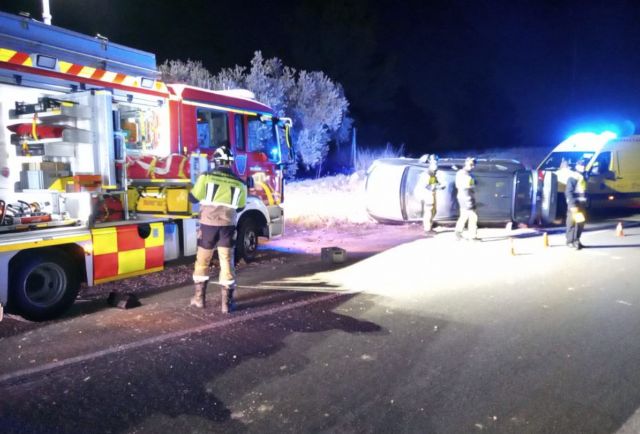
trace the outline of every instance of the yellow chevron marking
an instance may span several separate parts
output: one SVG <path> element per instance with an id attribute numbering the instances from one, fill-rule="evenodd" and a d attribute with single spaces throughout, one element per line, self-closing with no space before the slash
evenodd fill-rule
<path id="1" fill-rule="evenodd" d="M 0 48 L 0 61 L 7 62 L 17 53 L 16 51 L 2 48 Z"/>
<path id="2" fill-rule="evenodd" d="M 112 82 L 115 78 L 117 74 L 115 72 L 107 71 L 102 77 L 102 79 L 103 81 Z"/>
<path id="3" fill-rule="evenodd" d="M 96 68 L 89 67 L 87 66 L 83 66 L 81 70 L 77 75 L 86 78 L 91 78 L 93 74 L 96 70 Z"/>
<path id="4" fill-rule="evenodd" d="M 60 72 L 65 73 L 67 73 L 70 68 L 71 68 L 73 64 L 71 63 L 59 60 L 58 63 L 59 68 Z"/>

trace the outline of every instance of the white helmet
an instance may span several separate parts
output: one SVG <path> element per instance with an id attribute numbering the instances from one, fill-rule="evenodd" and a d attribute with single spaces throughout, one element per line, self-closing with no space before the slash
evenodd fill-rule
<path id="1" fill-rule="evenodd" d="M 217 164 L 223 164 L 228 165 L 234 161 L 234 157 L 231 151 L 227 145 L 222 145 L 216 149 L 212 156 L 212 160 Z"/>

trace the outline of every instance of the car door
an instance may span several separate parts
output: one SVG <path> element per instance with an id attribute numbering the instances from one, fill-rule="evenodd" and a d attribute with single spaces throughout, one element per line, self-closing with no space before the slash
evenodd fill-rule
<path id="1" fill-rule="evenodd" d="M 442 188 L 436 192 L 437 210 L 435 218 L 436 221 L 449 221 L 456 220 L 459 215 L 459 209 L 456 194 L 457 196 L 457 191 L 455 187 L 455 179 L 456 171 L 452 169 L 448 168 L 438 170 L 437 174 L 438 182 Z"/>
<path id="2" fill-rule="evenodd" d="M 505 173 L 501 172 L 478 172 L 474 173 L 476 181 L 475 191 L 478 217 L 480 222 L 499 222 L 511 220 L 511 209 L 513 190 L 513 174 L 509 172 Z"/>
<path id="3" fill-rule="evenodd" d="M 420 178 L 426 175 L 426 167 L 410 166 L 406 169 L 403 179 L 402 202 L 401 200 L 403 216 L 406 221 L 420 221 L 423 217 L 423 201 L 426 195 L 432 194 L 424 187 L 424 181 Z M 455 183 L 455 171 L 448 169 L 439 169 L 436 174 L 440 188 L 436 192 L 436 212 L 435 221 L 449 221 L 457 219 L 459 213 L 456 196 Z"/>
<path id="4" fill-rule="evenodd" d="M 514 182 L 513 197 L 513 205 L 512 220 L 516 222 L 531 224 L 535 216 L 536 202 L 536 196 L 533 182 L 534 182 L 533 172 L 528 170 L 517 170 L 513 177 Z"/>
<path id="5" fill-rule="evenodd" d="M 548 224 L 554 223 L 557 215 L 558 199 L 558 182 L 557 175 L 551 171 L 545 171 L 542 181 L 538 183 L 541 190 L 541 193 L 536 196 L 540 196 L 540 202 L 539 206 L 540 212 L 540 217 L 543 223 Z"/>

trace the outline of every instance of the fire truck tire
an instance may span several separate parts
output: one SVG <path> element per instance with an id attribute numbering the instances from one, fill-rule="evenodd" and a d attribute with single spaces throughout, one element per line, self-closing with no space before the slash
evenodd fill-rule
<path id="1" fill-rule="evenodd" d="M 243 219 L 238 226 L 236 244 L 236 259 L 244 259 L 246 263 L 255 259 L 257 253 L 259 229 L 255 221 L 251 218 Z"/>
<path id="2" fill-rule="evenodd" d="M 24 318 L 35 321 L 42 321 L 57 317 L 70 307 L 76 299 L 80 286 L 79 277 L 72 266 L 73 261 L 67 254 L 61 251 L 53 252 L 36 252 L 28 253 L 20 258 L 10 280 L 11 286 L 10 303 Z"/>

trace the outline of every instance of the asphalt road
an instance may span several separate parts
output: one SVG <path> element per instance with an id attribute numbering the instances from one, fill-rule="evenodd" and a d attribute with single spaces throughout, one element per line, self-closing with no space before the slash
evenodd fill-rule
<path id="1" fill-rule="evenodd" d="M 430 238 L 421 238 L 417 227 L 387 229 L 406 232 L 393 247 L 355 254 L 345 264 L 323 265 L 316 255 L 281 253 L 287 270 L 274 275 L 272 262 L 251 270 L 251 274 L 240 275 L 239 301 L 242 309 L 232 316 L 221 316 L 215 307 L 200 312 L 186 307 L 192 288 L 182 287 L 145 296 L 141 307 L 130 310 L 106 309 L 100 300 L 77 304 L 68 317 L 48 323 L 27 323 L 11 317 L 0 324 L 0 426 L 3 433 L 43 432 L 184 433 L 190 432 L 465 433 L 475 432 L 544 433 L 589 433 L 638 432 L 640 400 L 640 338 L 640 228 L 632 217 L 625 222 L 625 237 L 615 237 L 615 221 L 592 225 L 582 238 L 587 247 L 579 252 L 565 247 L 561 230 L 550 231 L 548 248 L 540 232 L 528 230 L 481 229 L 482 242 L 456 242 L 449 230 Z M 372 231 L 372 244 L 379 246 L 379 237 Z"/>

